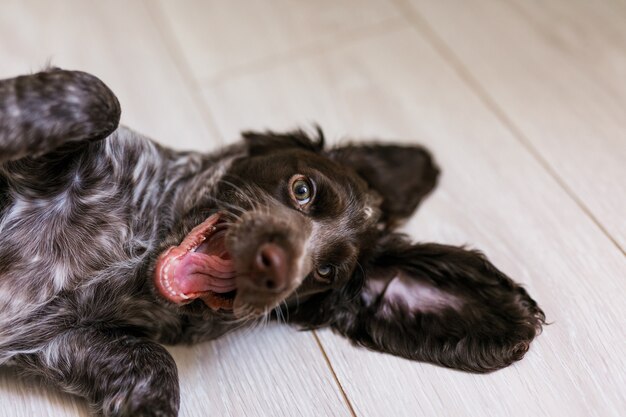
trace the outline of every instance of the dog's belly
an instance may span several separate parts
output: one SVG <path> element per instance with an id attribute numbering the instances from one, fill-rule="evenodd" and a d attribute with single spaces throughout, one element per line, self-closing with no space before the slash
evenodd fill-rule
<path id="1" fill-rule="evenodd" d="M 103 176 L 101 182 L 94 177 L 81 176 L 77 166 L 76 172 L 65 171 L 58 174 L 66 181 L 54 180 L 50 186 L 18 177 L 4 179 L 1 199 L 0 216 L 0 363 L 4 362 L 2 356 L 3 346 L 9 345 L 38 320 L 42 310 L 52 300 L 58 300 L 100 274 L 112 265 L 127 262 L 129 242 L 134 238 L 129 226 L 129 214 L 117 184 Z"/>
<path id="2" fill-rule="evenodd" d="M 172 227 L 176 215 L 180 215 L 215 186 L 232 160 L 241 150 L 233 149 L 229 155 L 221 155 L 208 170 L 205 164 L 210 163 L 200 154 L 186 152 L 181 154 L 161 149 L 155 144 L 125 128 L 120 128 L 104 141 L 90 144 L 60 164 L 54 155 L 45 158 L 46 165 L 33 159 L 0 166 L 0 365 L 9 359 L 16 344 L 24 351 L 36 347 L 36 336 L 47 332 L 48 336 L 62 330 L 54 326 L 93 323 L 137 329 L 142 335 L 170 343 L 199 338 L 195 333 L 202 333 L 202 339 L 218 334 L 224 330 L 214 326 L 212 320 L 202 320 L 198 332 L 184 336 L 179 317 L 159 304 L 145 283 L 147 262 L 158 244 L 157 235 L 164 227 Z M 186 196 L 184 205 L 174 206 L 168 201 L 179 194 Z"/>
<path id="3" fill-rule="evenodd" d="M 91 195 L 87 198 L 94 202 L 90 203 L 85 199 L 75 196 L 68 189 L 47 199 L 16 197 L 6 210 L 0 222 L 0 288 L 13 287 L 13 295 L 27 287 L 36 287 L 37 293 L 56 292 L 68 290 L 106 265 L 124 258 L 123 242 L 128 240 L 130 231 L 123 212 L 113 204 L 110 198 Z"/>

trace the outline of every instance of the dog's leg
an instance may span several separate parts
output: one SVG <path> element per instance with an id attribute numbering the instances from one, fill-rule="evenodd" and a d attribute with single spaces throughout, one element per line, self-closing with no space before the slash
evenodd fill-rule
<path id="1" fill-rule="evenodd" d="M 53 382 L 66 391 L 86 398 L 96 413 L 106 417 L 121 416 L 145 417 L 149 416 L 170 417 L 177 416 L 179 404 L 179 388 L 176 364 L 169 353 L 160 345 L 145 339 L 109 331 L 105 333 L 91 328 L 81 328 L 65 332 L 57 336 L 38 353 L 17 357 L 17 365 L 22 367 Z"/>
<path id="2" fill-rule="evenodd" d="M 64 144 L 87 140 L 98 140 L 107 136 L 117 128 L 120 116 L 120 108 L 118 100 L 109 88 L 97 78 L 84 72 L 51 69 L 47 71 L 0 81 L 0 163 L 28 156 L 39 156 L 59 148 Z"/>

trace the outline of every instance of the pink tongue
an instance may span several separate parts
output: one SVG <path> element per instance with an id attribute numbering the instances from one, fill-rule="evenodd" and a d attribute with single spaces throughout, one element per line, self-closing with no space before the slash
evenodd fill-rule
<path id="1" fill-rule="evenodd" d="M 223 259 L 214 255 L 207 255 L 202 253 L 190 252 L 182 258 L 176 267 L 175 275 L 178 288 L 183 294 L 189 295 L 202 292 L 211 291 L 218 293 L 226 293 L 236 289 L 234 268 L 231 260 Z"/>
<path id="2" fill-rule="evenodd" d="M 220 230 L 210 237 L 204 242 L 196 248 L 195 252 L 189 252 L 179 259 L 175 271 L 176 283 L 179 291 L 186 295 L 190 295 L 210 291 L 217 293 L 227 293 L 236 289 L 234 265 L 227 252 L 224 245 L 226 230 Z"/>

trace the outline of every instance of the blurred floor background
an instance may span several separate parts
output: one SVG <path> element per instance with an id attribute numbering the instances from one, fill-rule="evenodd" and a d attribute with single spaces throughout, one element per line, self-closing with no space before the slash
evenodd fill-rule
<path id="1" fill-rule="evenodd" d="M 623 1 L 567 0 L 356 0 L 90 1 L 0 1 L 0 77 L 10 77 L 52 65 L 92 72 L 102 78 L 120 97 L 124 123 L 171 147 L 208 150 L 235 140 L 242 129 L 286 129 L 318 122 L 334 142 L 364 138 L 422 143 L 431 148 L 444 172 L 439 188 L 405 228 L 417 240 L 469 245 L 484 250 L 494 263 L 524 285 L 545 310 L 550 323 L 522 362 L 494 374 L 478 376 L 407 361 L 357 348 L 329 331 L 300 332 L 281 326 L 243 332 L 193 347 L 171 347 L 181 374 L 183 416 L 619 416 L 626 410 L 626 85 L 626 5 Z M 0 416 L 86 416 L 87 408 L 81 400 L 24 380 L 7 370 L 0 370 Z"/>

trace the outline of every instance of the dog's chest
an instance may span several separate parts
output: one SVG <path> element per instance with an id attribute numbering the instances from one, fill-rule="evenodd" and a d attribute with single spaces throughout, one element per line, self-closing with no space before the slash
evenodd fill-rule
<path id="1" fill-rule="evenodd" d="M 6 190 L 6 199 L 11 202 L 4 207 L 0 224 L 0 289 L 9 286 L 35 286 L 55 292 L 66 290 L 83 278 L 87 278 L 110 263 L 118 261 L 125 256 L 124 243 L 129 240 L 128 214 L 119 200 L 120 196 L 114 183 L 101 183 L 96 187 L 90 187 L 79 183 L 84 180 L 77 174 L 71 181 L 54 191 L 43 194 L 15 188 Z"/>

